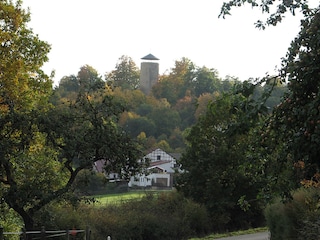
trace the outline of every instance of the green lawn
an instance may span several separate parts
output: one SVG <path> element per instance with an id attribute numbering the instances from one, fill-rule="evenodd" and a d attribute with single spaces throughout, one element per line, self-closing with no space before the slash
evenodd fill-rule
<path id="1" fill-rule="evenodd" d="M 128 201 L 141 198 L 147 195 L 148 194 L 157 194 L 160 192 L 164 192 L 162 191 L 153 191 L 150 190 L 146 191 L 131 191 L 123 193 L 112 194 L 98 195 L 92 196 L 99 202 L 97 203 L 103 205 L 110 204 L 117 204 Z"/>

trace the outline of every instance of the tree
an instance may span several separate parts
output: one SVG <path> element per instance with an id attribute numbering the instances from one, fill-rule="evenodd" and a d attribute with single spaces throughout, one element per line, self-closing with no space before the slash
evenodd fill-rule
<path id="1" fill-rule="evenodd" d="M 137 117 L 135 118 L 130 118 L 126 121 L 125 126 L 126 124 L 125 129 L 129 132 L 132 137 L 136 137 L 142 132 L 144 132 L 148 137 L 154 135 L 156 127 L 153 121 L 145 117 Z"/>
<path id="2" fill-rule="evenodd" d="M 275 83 L 272 81 L 270 81 L 263 86 L 261 87 L 263 92 L 263 88 L 270 87 L 271 84 L 273 89 L 269 98 L 267 99 L 266 104 L 266 105 L 270 110 L 271 111 L 279 104 L 280 104 L 283 99 L 284 96 L 288 89 L 288 88 L 287 84 L 283 84 L 280 79 L 276 79 L 275 77 Z"/>
<path id="3" fill-rule="evenodd" d="M 187 95 L 183 98 L 178 100 L 176 104 L 173 108 L 174 109 L 179 113 L 181 121 L 181 124 L 178 126 L 182 129 L 184 129 L 192 125 L 195 121 L 194 112 L 195 114 L 196 106 L 195 101 L 191 96 L 187 96 Z"/>
<path id="4" fill-rule="evenodd" d="M 40 40 L 31 30 L 27 28 L 27 24 L 30 20 L 30 14 L 21 8 L 21 1 L 17 1 L 15 5 L 10 1 L 1 1 L 0 6 L 1 6 L 0 15 L 1 20 L 0 25 L 1 30 L 0 35 L 0 53 L 1 51 L 0 66 L 1 71 L 0 78 L 1 83 L 0 94 L 0 110 L 2 114 L 8 114 L 13 111 L 29 111 L 42 101 L 46 100 L 47 95 L 50 91 L 52 82 L 48 78 L 41 69 L 41 65 L 48 60 L 47 55 L 51 47 L 46 43 Z"/>
<path id="5" fill-rule="evenodd" d="M 197 100 L 197 106 L 196 110 L 194 114 L 196 119 L 198 120 L 201 116 L 204 116 L 207 110 L 207 107 L 210 102 L 215 100 L 216 99 L 220 96 L 220 94 L 219 92 L 215 92 L 211 94 L 210 93 L 206 93 L 199 96 Z"/>
<path id="6" fill-rule="evenodd" d="M 74 75 L 69 75 L 71 76 L 64 76 L 60 81 L 58 86 L 59 88 L 63 88 L 64 91 L 68 93 L 73 92 L 79 92 L 80 86 L 78 78 Z M 63 97 L 65 97 L 64 95 Z"/>
<path id="7" fill-rule="evenodd" d="M 76 99 L 77 97 L 77 95 L 80 89 L 79 81 L 75 75 L 71 75 L 69 76 L 64 76 L 60 81 L 58 86 L 54 88 L 54 93 L 51 97 L 50 100 L 53 104 L 57 104 L 59 102 L 64 101 L 61 99 L 64 99 L 67 103 L 68 99 Z"/>
<path id="8" fill-rule="evenodd" d="M 228 14 L 232 6 L 241 6 L 246 3 L 251 3 L 253 7 L 260 7 L 264 13 L 269 13 L 270 8 L 275 2 L 279 2 L 275 12 L 270 14 L 266 23 L 258 22 L 258 27 L 263 27 L 266 25 L 275 25 L 281 21 L 285 13 L 289 11 L 294 15 L 296 10 L 300 9 L 303 14 L 303 18 L 301 21 L 301 29 L 298 35 L 292 42 L 288 50 L 287 54 L 283 59 L 278 78 L 284 83 L 288 83 L 288 91 L 285 95 L 283 100 L 274 110 L 265 125 L 261 140 L 264 147 L 261 151 L 262 157 L 268 161 L 268 164 L 274 166 L 273 172 L 271 172 L 273 179 L 272 183 L 274 187 L 282 193 L 284 197 L 290 197 L 290 190 L 299 187 L 302 180 L 308 181 L 313 179 L 317 182 L 317 176 L 320 165 L 318 157 L 320 153 L 318 148 L 319 144 L 320 134 L 317 124 L 320 123 L 319 106 L 319 73 L 320 69 L 318 64 L 320 60 L 319 45 L 320 36 L 318 31 L 320 23 L 319 6 L 312 10 L 306 1 L 233 1 L 224 4 L 222 11 L 222 15 Z M 273 150 L 269 147 L 273 145 Z"/>
<path id="9" fill-rule="evenodd" d="M 288 82 L 288 90 L 282 102 L 275 108 L 273 113 L 266 125 L 269 131 L 264 137 L 272 141 L 277 147 L 278 156 L 275 160 L 282 171 L 275 176 L 288 172 L 288 180 L 291 184 L 281 184 L 280 178 L 276 183 L 283 185 L 282 191 L 289 194 L 290 190 L 299 186 L 302 180 L 311 180 L 319 171 L 320 166 L 319 159 L 319 155 L 320 131 L 318 125 L 320 123 L 319 104 L 320 100 L 319 95 L 319 73 L 320 69 L 318 65 L 320 58 L 318 42 L 320 41 L 320 36 L 318 32 L 318 28 L 320 23 L 320 15 L 318 11 L 314 11 L 314 15 L 310 16 L 303 20 L 301 30 L 296 39 L 292 42 L 287 55 L 283 62 L 283 66 L 280 73 L 281 80 Z"/>
<path id="10" fill-rule="evenodd" d="M 175 152 L 181 152 L 185 147 L 185 142 L 184 140 L 182 131 L 180 129 L 176 128 L 177 129 L 174 129 L 169 137 L 168 141 L 171 148 L 174 149 Z"/>
<path id="11" fill-rule="evenodd" d="M 231 0 L 227 2 L 224 2 L 221 11 L 220 16 L 224 17 L 231 14 L 231 9 L 234 7 L 240 7 L 246 4 L 250 4 L 254 8 L 260 8 L 263 14 L 264 13 L 270 14 L 265 23 L 259 19 L 256 23 L 256 27 L 263 29 L 268 25 L 272 25 L 274 26 L 281 22 L 284 17 L 285 17 L 285 13 L 290 12 L 293 16 L 299 8 L 305 17 L 312 15 L 313 10 L 309 8 L 308 4 L 308 0 L 290 0 L 292 1 L 282 0 L 265 1 L 263 0 Z M 273 5 L 277 3 L 276 2 L 280 3 L 276 7 L 274 12 L 270 13 L 273 9 Z"/>
<path id="12" fill-rule="evenodd" d="M 165 75 L 161 76 L 159 82 L 153 86 L 152 92 L 155 97 L 159 99 L 166 98 L 170 104 L 174 105 L 179 99 L 184 97 L 194 77 L 195 66 L 188 58 L 183 58 L 179 61 L 175 61 L 175 66 L 172 70 L 169 75 Z"/>
<path id="13" fill-rule="evenodd" d="M 224 92 L 226 92 L 230 91 L 235 84 L 240 82 L 240 80 L 238 78 L 229 76 L 226 76 L 224 80 L 222 80 L 221 90 Z"/>
<path id="14" fill-rule="evenodd" d="M 123 89 L 128 89 L 133 90 L 138 88 L 139 86 L 140 72 L 138 68 L 134 62 L 130 57 L 124 55 L 119 58 L 119 59 L 114 70 L 106 75 L 106 80 L 109 85 L 116 87 L 120 87 Z"/>
<path id="15" fill-rule="evenodd" d="M 170 136 L 171 132 L 180 125 L 181 121 L 180 117 L 178 112 L 170 108 L 166 107 L 161 107 L 153 109 L 153 110 L 149 117 L 151 120 L 156 126 L 155 136 L 158 137 L 162 134 L 165 134 L 166 136 Z"/>
<path id="16" fill-rule="evenodd" d="M 78 75 L 80 88 L 76 99 L 67 99 L 70 101 L 57 101 L 55 106 L 49 102 L 49 97 L 52 93 L 52 82 L 49 78 L 41 69 L 42 65 L 46 61 L 50 46 L 46 43 L 38 39 L 26 25 L 30 19 L 30 14 L 21 8 L 21 1 L 14 2 L 9 0 L 0 2 L 0 40 L 0 48 L 1 54 L 0 63 L 0 200 L 1 207 L 8 207 L 20 215 L 27 230 L 31 230 L 35 225 L 34 218 L 37 212 L 50 202 L 68 197 L 68 193 L 72 193 L 73 182 L 80 171 L 87 168 L 91 168 L 94 160 L 106 159 L 106 170 L 122 172 L 126 177 L 138 169 L 137 159 L 141 156 L 136 145 L 117 124 L 119 114 L 124 111 L 123 106 L 114 100 L 111 96 L 105 95 L 103 82 L 93 69 L 88 66 L 82 67 Z"/>
<path id="17" fill-rule="evenodd" d="M 147 96 L 140 90 L 131 90 L 125 89 L 123 90 L 119 88 L 117 88 L 112 91 L 113 96 L 114 96 L 117 98 L 122 99 L 122 101 L 126 103 L 127 107 L 131 110 L 137 111 L 135 110 L 141 106 L 141 105 L 146 103 L 147 99 Z"/>
<path id="18" fill-rule="evenodd" d="M 68 105 L 63 102 L 43 113 L 29 116 L 25 121 L 24 125 L 20 127 L 22 130 L 27 129 L 24 137 L 30 142 L 21 146 L 22 150 L 13 155 L 14 151 L 5 163 L 3 173 L 11 180 L 5 182 L 3 196 L 6 203 L 21 215 L 24 221 L 26 229 L 32 229 L 36 223 L 34 221 L 35 214 L 46 205 L 54 201 L 61 199 L 69 200 L 69 194 L 74 199 L 78 199 L 72 194 L 73 184 L 78 174 L 84 169 L 91 169 L 95 161 L 103 159 L 107 161 L 105 166 L 106 172 L 115 172 L 122 173 L 124 180 L 133 174 L 140 168 L 137 160 L 142 156 L 136 143 L 120 128 L 116 124 L 119 114 L 125 109 L 111 97 L 103 95 L 99 92 L 84 93 L 80 92 L 76 101 L 70 101 Z M 32 132 L 30 140 L 27 135 Z"/>
<path id="19" fill-rule="evenodd" d="M 102 89 L 106 87 L 105 83 L 94 68 L 88 65 L 83 65 L 80 69 L 77 75 L 73 75 L 65 76 L 61 79 L 58 86 L 54 90 L 54 95 L 51 96 L 51 100 L 53 104 L 57 104 L 62 101 L 68 102 L 70 100 L 76 100 L 80 92 L 95 91 Z"/>
<path id="20" fill-rule="evenodd" d="M 78 73 L 77 78 L 80 89 L 82 89 L 82 91 L 97 90 L 103 88 L 105 85 L 105 83 L 94 68 L 88 65 L 86 65 L 81 67 L 79 72 Z"/>
<path id="21" fill-rule="evenodd" d="M 29 226 L 28 203 L 37 202 L 37 197 L 30 202 L 24 200 L 29 197 L 29 192 L 34 186 L 34 182 L 30 181 L 35 179 L 35 172 L 28 163 L 32 162 L 36 168 L 40 163 L 32 160 L 42 161 L 44 155 L 48 154 L 47 158 L 53 157 L 55 153 L 42 145 L 44 137 L 39 131 L 34 119 L 48 109 L 48 98 L 51 93 L 52 87 L 52 82 L 49 78 L 41 69 L 42 64 L 48 60 L 47 55 L 50 49 L 49 45 L 38 38 L 26 25 L 30 20 L 30 13 L 22 9 L 20 0 L 15 3 L 11 1 L 1 1 L 0 6 L 0 25 L 1 29 L 0 34 L 0 50 L 1 54 L 0 63 L 1 74 L 0 75 L 0 111 L 1 115 L 0 122 L 0 190 L 1 203 L 7 204 L 7 205 L 21 216 L 28 228 Z M 33 190 L 40 191 L 46 186 L 47 181 L 52 180 L 49 176 L 46 180 L 43 175 L 38 175 L 38 181 L 44 180 L 44 185 Z M 43 162 L 43 168 L 47 169 L 51 163 Z M 52 166 L 48 170 L 53 172 L 56 166 Z"/>
<path id="22" fill-rule="evenodd" d="M 80 69 L 77 75 L 72 74 L 68 76 L 64 76 L 60 81 L 58 86 L 54 88 L 54 94 L 50 96 L 50 101 L 55 105 L 59 104 L 59 102 L 65 102 L 66 104 L 71 100 L 76 101 L 80 92 L 84 93 L 88 91 L 97 91 L 106 88 L 106 84 L 99 75 L 97 71 L 92 67 L 88 65 L 83 65 Z"/>
<path id="23" fill-rule="evenodd" d="M 202 94 L 205 93 L 212 93 L 221 89 L 221 81 L 218 77 L 218 73 L 217 71 L 213 69 L 209 69 L 206 67 L 201 67 L 203 68 L 198 68 L 195 74 L 196 75 L 194 79 L 192 80 L 191 85 L 195 96 L 198 97 Z"/>
<path id="24" fill-rule="evenodd" d="M 183 170 L 179 178 L 177 188 L 187 196 L 206 206 L 215 222 L 218 231 L 220 227 L 239 228 L 255 219 L 254 221 L 261 220 L 261 211 L 258 200 L 251 202 L 252 206 L 251 210 L 247 212 L 241 212 L 241 208 L 238 203 L 245 193 L 249 199 L 256 199 L 260 185 L 252 185 L 257 181 L 246 171 L 247 153 L 251 141 L 253 129 L 257 127 L 262 119 L 257 115 L 253 115 L 257 106 L 253 98 L 254 85 L 248 82 L 244 82 L 235 87 L 232 93 L 225 93 L 213 100 L 208 106 L 208 110 L 191 129 L 187 137 L 188 144 L 185 152 L 179 162 Z M 260 108 L 261 114 L 264 108 Z"/>

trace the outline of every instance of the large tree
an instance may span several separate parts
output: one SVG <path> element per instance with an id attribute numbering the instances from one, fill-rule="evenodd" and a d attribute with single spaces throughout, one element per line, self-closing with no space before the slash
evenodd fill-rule
<path id="1" fill-rule="evenodd" d="M 67 96 L 61 101 L 56 101 L 54 105 L 49 103 L 49 97 L 52 92 L 52 81 L 40 70 L 46 59 L 51 46 L 39 39 L 27 26 L 29 19 L 29 13 L 22 9 L 20 0 L 15 3 L 8 1 L 0 1 L 0 52 L 0 144 L 0 203 L 8 206 L 20 215 L 27 230 L 33 229 L 36 213 L 47 204 L 55 200 L 67 197 L 72 191 L 73 182 L 80 171 L 86 168 L 91 168 L 94 161 L 102 159 L 106 160 L 106 170 L 122 173 L 127 177 L 138 169 L 137 160 L 141 156 L 136 145 L 117 124 L 118 116 L 125 108 L 105 92 L 104 83 L 91 67 L 85 65 L 78 74 L 79 86 L 77 95 Z M 72 88 L 73 92 L 78 88 Z"/>
<path id="2" fill-rule="evenodd" d="M 123 89 L 128 89 L 133 90 L 138 88 L 139 86 L 140 71 L 135 63 L 132 58 L 124 55 L 119 58 L 119 59 L 114 70 L 109 73 L 106 74 L 106 80 L 108 84 L 114 87 L 120 87 Z"/>
<path id="3" fill-rule="evenodd" d="M 315 176 L 319 175 L 320 164 L 319 157 L 320 131 L 319 127 L 320 121 L 320 116 L 319 77 L 320 69 L 319 64 L 320 60 L 319 47 L 320 36 L 318 31 L 320 24 L 320 15 L 317 9 L 313 15 L 308 17 L 302 21 L 302 28 L 297 38 L 293 41 L 286 57 L 283 61 L 283 67 L 280 73 L 281 79 L 288 82 L 288 91 L 283 100 L 275 109 L 272 115 L 266 125 L 267 132 L 264 137 L 275 144 L 278 154 L 276 157 L 271 153 L 267 156 L 273 156 L 278 165 L 279 172 L 275 181 L 282 186 L 282 190 L 288 193 L 291 189 L 299 186 L 299 181 L 315 179 L 315 181 L 320 181 Z M 287 182 L 283 183 L 285 179 L 278 176 L 289 171 Z"/>
<path id="4" fill-rule="evenodd" d="M 68 101 L 72 99 L 75 100 L 78 96 L 79 92 L 83 92 L 94 91 L 102 89 L 106 87 L 106 83 L 102 79 L 102 77 L 98 74 L 97 70 L 92 67 L 88 65 L 83 65 L 80 69 L 77 75 L 73 75 L 65 76 L 60 80 L 59 85 L 55 88 L 54 95 L 51 96 L 51 101 L 55 104 L 61 101 Z"/>
<path id="5" fill-rule="evenodd" d="M 79 73 L 78 71 L 77 79 L 81 90 L 84 91 L 97 90 L 105 87 L 105 83 L 102 79 L 102 78 L 94 68 L 89 65 L 86 65 L 81 67 Z"/>
<path id="6" fill-rule="evenodd" d="M 166 98 L 169 103 L 173 105 L 180 99 L 184 97 L 186 93 L 190 86 L 189 83 L 191 83 L 194 76 L 195 66 L 191 60 L 183 57 L 180 61 L 175 61 L 175 66 L 171 70 L 170 74 L 161 76 L 157 84 L 154 85 L 152 92 L 155 97 L 159 99 Z"/>
<path id="7" fill-rule="evenodd" d="M 215 91 L 220 91 L 222 87 L 221 88 L 222 83 L 218 76 L 218 72 L 217 71 L 213 69 L 209 69 L 206 67 L 200 67 L 202 68 L 197 68 L 194 79 L 190 82 L 190 86 L 194 95 L 198 98 L 201 94 L 208 93 L 212 93 Z"/>
<path id="8" fill-rule="evenodd" d="M 236 86 L 233 92 L 216 97 L 208 106 L 207 112 L 199 118 L 198 122 L 193 126 L 187 138 L 188 144 L 185 152 L 179 162 L 183 171 L 180 175 L 178 182 L 177 188 L 187 196 L 206 206 L 215 222 L 216 230 L 220 230 L 225 227 L 232 228 L 240 228 L 253 221 L 261 220 L 261 210 L 257 201 L 251 203 L 252 207 L 250 211 L 242 212 L 239 200 L 245 196 L 250 199 L 255 199 L 260 187 L 256 182 L 255 176 L 246 171 L 247 160 L 246 155 L 249 147 L 252 140 L 254 129 L 260 124 L 262 113 L 265 113 L 263 106 L 258 106 L 253 98 L 253 94 L 254 84 L 245 82 Z M 259 109 L 259 114 L 254 110 Z"/>
<path id="9" fill-rule="evenodd" d="M 21 0 L 14 3 L 11 1 L 0 1 L 0 50 L 1 54 L 0 59 L 0 134 L 0 197 L 27 222 L 28 216 L 23 206 L 29 208 L 28 203 L 24 202 L 24 198 L 28 196 L 30 190 L 33 186 L 32 182 L 28 182 L 28 176 L 36 173 L 29 163 L 36 157 L 40 162 L 46 153 L 51 157 L 53 153 L 49 149 L 39 148 L 38 147 L 44 137 L 38 131 L 34 118 L 46 110 L 47 106 L 48 98 L 52 88 L 52 83 L 40 68 L 47 59 L 47 57 L 50 47 L 47 43 L 40 40 L 27 26 L 30 19 L 30 14 L 21 8 Z M 47 169 L 48 165 L 43 162 L 43 168 Z M 44 179 L 44 177 L 39 175 L 39 179 Z M 38 161 L 35 167 L 39 167 Z"/>
<path id="10" fill-rule="evenodd" d="M 265 25 L 275 25 L 283 19 L 285 13 L 289 11 L 293 14 L 298 10 L 302 11 L 301 29 L 298 35 L 292 42 L 288 50 L 287 55 L 283 58 L 282 65 L 279 71 L 278 78 L 284 83 L 288 83 L 288 91 L 283 100 L 274 110 L 271 116 L 266 123 L 262 133 L 261 145 L 263 149 L 261 149 L 262 157 L 268 161 L 268 165 L 273 166 L 273 171 L 269 172 L 272 175 L 271 182 L 276 188 L 286 196 L 290 195 L 290 190 L 299 186 L 300 181 L 307 182 L 311 180 L 318 182 L 319 170 L 320 166 L 319 155 L 320 132 L 319 130 L 320 116 L 319 112 L 320 106 L 319 90 L 320 56 L 319 45 L 320 37 L 319 33 L 320 19 L 319 6 L 315 8 L 310 8 L 307 0 L 281 1 L 240 1 L 234 0 L 224 4 L 222 10 L 222 14 L 229 14 L 232 7 L 237 6 L 241 6 L 246 3 L 250 3 L 254 7 L 260 7 L 262 12 L 269 13 L 269 17 L 265 23 L 258 21 L 258 27 L 265 27 Z M 276 9 L 271 7 L 277 3 Z M 271 9 L 275 9 L 275 12 L 270 13 Z"/>

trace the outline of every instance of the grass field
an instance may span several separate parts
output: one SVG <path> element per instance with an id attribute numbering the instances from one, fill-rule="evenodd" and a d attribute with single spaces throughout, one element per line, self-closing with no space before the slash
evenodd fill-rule
<path id="1" fill-rule="evenodd" d="M 123 193 L 112 194 L 98 195 L 92 196 L 99 202 L 97 203 L 103 205 L 110 204 L 117 204 L 128 201 L 141 198 L 147 195 L 148 194 L 157 194 L 164 191 L 155 191 L 150 190 L 146 191 L 131 191 Z"/>

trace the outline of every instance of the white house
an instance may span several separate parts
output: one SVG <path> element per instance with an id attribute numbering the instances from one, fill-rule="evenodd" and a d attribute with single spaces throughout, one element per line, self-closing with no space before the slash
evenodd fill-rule
<path id="1" fill-rule="evenodd" d="M 149 166 L 147 169 L 146 174 L 141 174 L 131 177 L 128 186 L 131 187 L 173 187 L 173 174 L 177 166 L 176 160 L 173 156 L 158 148 L 146 155 L 143 159 L 148 159 L 150 162 Z"/>
<path id="2" fill-rule="evenodd" d="M 139 161 L 144 161 L 149 160 L 149 166 L 145 171 L 147 173 L 136 175 L 131 177 L 128 183 L 128 187 L 173 187 L 173 174 L 177 166 L 176 161 L 180 155 L 175 155 L 175 157 L 158 148 L 151 152 L 145 156 Z M 120 175 L 117 173 L 111 173 L 107 174 L 104 170 L 104 165 L 105 167 L 106 161 L 104 160 L 100 160 L 95 162 L 93 166 L 93 170 L 100 173 L 104 173 L 110 182 L 121 182 Z"/>

